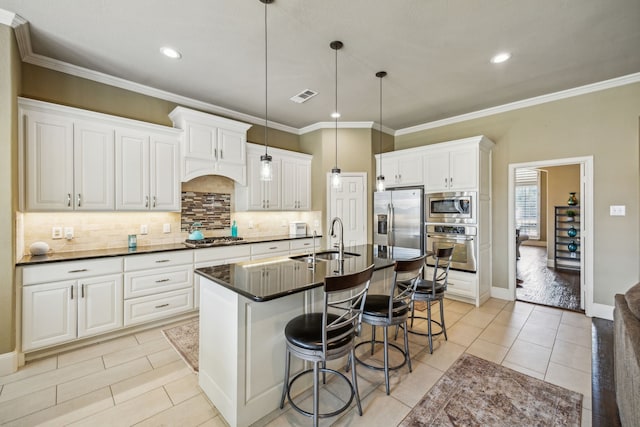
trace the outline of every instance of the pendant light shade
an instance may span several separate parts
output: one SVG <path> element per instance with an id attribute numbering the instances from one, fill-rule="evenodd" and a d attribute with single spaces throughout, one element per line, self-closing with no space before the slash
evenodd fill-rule
<path id="1" fill-rule="evenodd" d="M 331 172 L 332 175 L 331 180 L 331 184 L 334 189 L 341 187 L 341 171 L 338 165 L 338 117 L 339 119 L 338 107 L 338 50 L 342 48 L 344 44 L 340 41 L 334 41 L 330 43 L 330 47 L 335 50 L 335 108 L 334 112 L 335 124 L 335 165 Z"/>
<path id="2" fill-rule="evenodd" d="M 261 170 L 260 171 L 260 179 L 263 181 L 271 181 L 273 177 L 272 162 L 272 157 L 268 153 L 268 43 L 267 20 L 267 6 L 275 1 L 273 0 L 258 0 L 264 4 L 264 26 L 265 58 L 264 62 L 265 66 L 265 115 L 264 134 L 265 154 L 260 157 Z"/>
<path id="3" fill-rule="evenodd" d="M 382 172 L 382 116 L 382 79 L 388 74 L 384 71 L 380 71 L 375 74 L 380 79 L 380 112 L 379 127 L 380 125 L 379 134 L 379 150 L 380 154 L 379 159 L 379 174 L 376 178 L 376 189 L 380 192 L 385 191 L 385 178 Z"/>

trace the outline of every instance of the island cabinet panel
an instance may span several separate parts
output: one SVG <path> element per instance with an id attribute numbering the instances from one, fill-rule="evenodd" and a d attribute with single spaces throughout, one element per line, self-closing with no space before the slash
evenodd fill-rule
<path id="1" fill-rule="evenodd" d="M 288 321 L 307 310 L 308 296 L 303 292 L 265 302 L 254 302 L 203 277 L 201 283 L 199 384 L 231 426 L 248 426 L 278 407 L 283 385 L 285 362 L 285 345 L 284 329 Z M 302 362 L 292 357 L 291 370 L 292 377 L 303 368 Z"/>

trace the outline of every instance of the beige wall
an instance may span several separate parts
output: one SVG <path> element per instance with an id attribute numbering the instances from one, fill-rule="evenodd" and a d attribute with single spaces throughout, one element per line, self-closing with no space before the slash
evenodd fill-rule
<path id="1" fill-rule="evenodd" d="M 312 209 L 322 212 L 323 227 L 327 225 L 326 211 L 327 207 L 327 175 L 336 163 L 336 136 L 335 129 L 322 129 L 300 136 L 300 146 L 302 151 L 313 155 L 312 168 Z M 373 147 L 378 148 L 378 139 L 376 134 L 375 145 L 372 140 L 372 129 L 338 129 L 338 166 L 343 173 L 350 172 L 366 172 L 368 181 L 367 196 L 367 202 L 370 211 L 372 204 L 372 190 L 375 184 L 375 172 Z M 367 241 L 371 240 L 371 217 L 367 212 Z"/>
<path id="2" fill-rule="evenodd" d="M 613 294 L 623 292 L 639 280 L 640 243 L 639 232 L 640 169 L 639 134 L 640 100 L 640 83 L 628 85 L 531 107 L 397 137 L 396 150 L 481 134 L 485 135 L 496 143 L 493 153 L 492 205 L 493 219 L 493 286 L 508 288 L 508 270 L 507 259 L 508 229 L 508 164 L 585 156 L 594 156 L 594 302 L 613 306 Z M 609 205 L 626 204 L 627 215 L 623 217 L 609 217 Z"/>
<path id="3" fill-rule="evenodd" d="M 547 256 L 549 260 L 553 260 L 555 255 L 555 206 L 567 206 L 567 201 L 569 196 L 569 192 L 576 192 L 576 196 L 579 202 L 581 200 L 580 187 L 580 165 L 568 165 L 566 166 L 549 167 L 544 168 L 547 172 L 547 184 L 548 193 L 546 214 L 549 220 L 547 224 Z"/>
<path id="4" fill-rule="evenodd" d="M 14 287 L 15 231 L 17 200 L 17 102 L 16 98 L 20 84 L 20 70 L 21 64 L 13 31 L 10 27 L 0 25 L 0 245 L 3 249 L 0 253 L 0 354 L 11 352 L 15 349 L 15 296 Z"/>

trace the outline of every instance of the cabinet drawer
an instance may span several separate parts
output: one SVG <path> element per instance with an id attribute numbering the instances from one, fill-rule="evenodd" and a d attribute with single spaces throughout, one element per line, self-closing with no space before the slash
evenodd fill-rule
<path id="1" fill-rule="evenodd" d="M 252 244 L 251 247 L 251 255 L 267 255 L 272 253 L 277 252 L 289 251 L 290 246 L 288 240 L 283 240 L 285 241 L 268 242 Z"/>
<path id="2" fill-rule="evenodd" d="M 193 309 L 193 290 L 191 288 L 172 291 L 160 294 L 131 299 L 124 301 L 124 325 L 127 326 L 134 324 L 146 322 L 171 316 L 175 314 Z"/>
<path id="3" fill-rule="evenodd" d="M 477 275 L 472 273 L 467 273 L 451 270 L 449 271 L 447 294 L 457 295 L 468 298 L 476 298 L 477 294 Z M 434 270 L 430 267 L 425 268 L 425 277 L 431 278 Z"/>
<path id="4" fill-rule="evenodd" d="M 28 285 L 46 282 L 49 283 L 58 281 L 69 280 L 118 273 L 122 272 L 122 257 L 115 257 L 95 260 L 85 260 L 69 262 L 62 262 L 47 264 L 43 264 L 23 267 L 23 285 Z"/>
<path id="5" fill-rule="evenodd" d="M 307 239 L 296 239 L 290 241 L 290 248 L 292 252 L 299 253 L 303 253 L 307 250 L 312 250 L 313 246 L 313 238 L 309 238 Z M 316 238 L 316 250 L 320 244 L 320 238 Z"/>
<path id="6" fill-rule="evenodd" d="M 210 248 L 198 249 L 194 251 L 194 260 L 196 264 L 207 262 L 238 258 L 249 257 L 251 253 L 251 245 L 247 244 L 242 244 L 244 245 L 229 246 Z"/>
<path id="7" fill-rule="evenodd" d="M 157 294 L 163 292 L 190 287 L 192 286 L 193 278 L 193 271 L 191 266 L 176 267 L 157 269 L 150 271 L 144 271 L 125 273 L 124 278 L 125 282 L 124 291 L 124 298 L 127 299 L 131 298 Z"/>
<path id="8" fill-rule="evenodd" d="M 154 268 L 170 267 L 171 266 L 189 264 L 193 263 L 193 250 L 184 250 L 182 251 L 173 251 L 131 256 L 126 257 L 124 261 L 124 267 L 125 271 L 131 271 Z"/>

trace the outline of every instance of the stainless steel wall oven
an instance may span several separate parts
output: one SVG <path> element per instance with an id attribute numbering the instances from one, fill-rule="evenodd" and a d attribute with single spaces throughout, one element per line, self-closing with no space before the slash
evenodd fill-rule
<path id="1" fill-rule="evenodd" d="M 440 247 L 452 247 L 454 248 L 451 266 L 452 269 L 476 273 L 477 269 L 477 227 L 473 226 L 457 225 L 426 225 L 426 247 L 427 251 L 434 250 Z M 427 258 L 427 265 L 433 265 L 434 258 Z"/>

